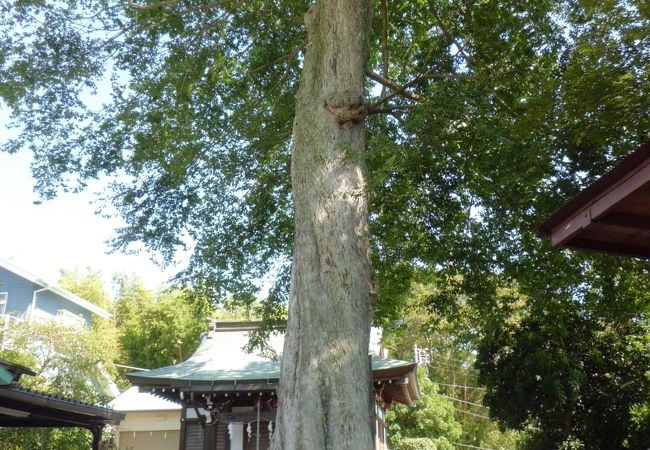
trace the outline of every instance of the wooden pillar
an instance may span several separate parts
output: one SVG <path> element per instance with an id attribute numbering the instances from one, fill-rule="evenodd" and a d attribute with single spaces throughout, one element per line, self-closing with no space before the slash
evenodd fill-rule
<path id="1" fill-rule="evenodd" d="M 95 426 L 90 429 L 91 432 L 93 436 L 92 449 L 93 450 L 99 450 L 100 448 L 102 434 L 103 426 Z"/>
<path id="2" fill-rule="evenodd" d="M 182 402 L 182 406 L 180 422 L 180 435 L 179 450 L 186 450 L 186 435 L 187 431 L 186 424 L 186 413 L 187 409 L 186 402 Z"/>

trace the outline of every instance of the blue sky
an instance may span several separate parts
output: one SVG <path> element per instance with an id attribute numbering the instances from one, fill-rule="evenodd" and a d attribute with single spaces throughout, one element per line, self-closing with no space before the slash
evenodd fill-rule
<path id="1" fill-rule="evenodd" d="M 117 219 L 108 219 L 95 214 L 96 207 L 91 203 L 94 199 L 92 188 L 80 194 L 63 194 L 54 200 L 37 205 L 32 202 L 38 198 L 33 192 L 33 182 L 30 171 L 31 154 L 25 150 L 13 155 L 0 152 L 0 229 L 0 257 L 21 268 L 50 282 L 56 282 L 60 268 L 71 270 L 75 268 L 84 269 L 88 267 L 101 271 L 107 284 L 114 273 L 121 272 L 138 274 L 152 290 L 158 287 L 177 269 L 168 269 L 164 271 L 151 262 L 147 254 L 127 255 L 117 253 L 108 255 L 109 246 L 104 242 L 112 237 L 113 231 L 121 222 Z M 0 115 L 0 131 L 4 128 L 1 113 Z"/>

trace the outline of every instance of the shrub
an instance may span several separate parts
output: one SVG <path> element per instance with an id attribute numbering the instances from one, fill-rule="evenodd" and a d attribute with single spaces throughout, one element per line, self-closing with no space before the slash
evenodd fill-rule
<path id="1" fill-rule="evenodd" d="M 437 450 L 437 446 L 433 440 L 428 438 L 405 438 L 401 440 L 400 445 L 398 450 Z"/>

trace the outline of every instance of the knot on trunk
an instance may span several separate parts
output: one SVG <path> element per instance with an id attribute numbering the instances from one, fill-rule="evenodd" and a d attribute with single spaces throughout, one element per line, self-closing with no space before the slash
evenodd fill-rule
<path id="1" fill-rule="evenodd" d="M 332 93 L 325 98 L 325 107 L 332 115 L 337 123 L 343 128 L 349 129 L 353 125 L 361 123 L 365 119 L 368 114 L 368 104 L 364 96 L 364 92 L 362 91 L 344 91 Z"/>

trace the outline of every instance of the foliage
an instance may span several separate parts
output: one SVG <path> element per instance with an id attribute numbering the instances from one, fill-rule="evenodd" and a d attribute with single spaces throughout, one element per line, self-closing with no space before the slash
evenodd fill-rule
<path id="1" fill-rule="evenodd" d="M 121 361 L 125 364 L 151 369 L 181 362 L 188 358 L 198 346 L 200 335 L 205 329 L 211 310 L 208 302 L 195 299 L 191 303 L 188 299 L 188 293 L 180 291 L 154 293 L 145 289 L 137 278 L 131 278 L 118 276 L 119 290 L 115 307 L 119 333 L 118 337 L 122 354 Z"/>
<path id="2" fill-rule="evenodd" d="M 39 193 L 47 199 L 61 189 L 79 189 L 94 177 L 119 175 L 107 197 L 126 221 L 114 242 L 118 249 L 138 240 L 169 261 L 177 248 L 190 244 L 194 252 L 183 280 L 212 298 L 224 299 L 229 293 L 250 300 L 264 275 L 287 274 L 292 240 L 289 162 L 289 138 L 304 35 L 301 18 L 308 2 L 214 2 L 199 15 L 200 4 L 176 1 L 142 6 L 97 0 L 66 5 L 54 2 L 17 2 L 4 6 L 0 26 L 7 37 L 0 48 L 3 78 L 0 94 L 22 132 L 4 150 L 28 147 L 35 153 L 34 173 Z M 400 311 L 399 295 L 420 263 L 478 275 L 502 269 L 513 276 L 549 251 L 532 233 L 539 220 L 647 137 L 648 97 L 647 8 L 636 2 L 570 2 L 546 0 L 531 2 L 473 2 L 467 5 L 432 0 L 427 2 L 389 2 L 387 47 L 380 32 L 384 19 L 378 9 L 373 32 L 371 70 L 384 71 L 384 56 L 388 57 L 387 78 L 407 87 L 408 96 L 392 95 L 379 105 L 391 111 L 390 117 L 370 116 L 367 158 L 372 196 L 370 219 L 375 261 L 383 291 L 376 319 L 395 317 Z M 98 95 L 111 75 L 113 96 Z M 570 267 L 580 263 L 562 256 Z M 375 88 L 371 104 L 379 102 Z"/>
<path id="3" fill-rule="evenodd" d="M 403 443 L 405 439 L 427 438 L 425 442 L 430 442 L 434 449 L 447 450 L 454 449 L 453 443 L 457 442 L 462 433 L 461 425 L 454 416 L 453 404 L 437 394 L 438 386 L 428 378 L 425 371 L 420 371 L 418 378 L 419 387 L 422 393 L 422 399 L 418 401 L 416 408 L 411 408 L 401 405 L 397 405 L 387 412 L 389 444 L 391 448 L 420 448 L 413 446 L 419 441 Z"/>
<path id="4" fill-rule="evenodd" d="M 104 284 L 101 278 L 101 273 L 94 271 L 89 267 L 83 272 L 76 268 L 72 271 L 64 270 L 60 270 L 59 286 L 100 307 L 108 311 L 112 311 L 112 304 L 109 294 L 105 289 Z"/>
<path id="5" fill-rule="evenodd" d="M 404 438 L 400 443 L 396 450 L 437 450 L 438 448 L 432 439 L 425 438 Z"/>
<path id="6" fill-rule="evenodd" d="M 461 279 L 421 273 L 419 277 L 420 283 L 414 285 L 407 300 L 404 314 L 398 322 L 384 328 L 383 345 L 390 350 L 391 356 L 406 360 L 412 359 L 414 345 L 423 350 L 431 363 L 420 366 L 418 379 L 423 398 L 414 409 L 396 408 L 388 414 L 389 424 L 389 438 L 394 445 L 401 445 L 405 436 L 439 438 L 445 437 L 446 443 L 462 444 L 495 449 L 515 449 L 521 436 L 511 431 L 501 431 L 496 423 L 488 418 L 488 409 L 481 406 L 484 389 L 478 384 L 478 372 L 472 367 L 476 357 L 477 340 L 481 331 L 477 311 L 467 302 L 468 298 L 460 290 Z M 441 405 L 446 409 L 444 415 L 428 404 Z M 428 421 L 442 421 L 447 427 L 431 426 Z"/>
<path id="7" fill-rule="evenodd" d="M 489 436 L 496 428 L 494 422 L 476 421 L 482 426 L 471 426 L 460 414 L 456 417 L 463 432 L 461 442 L 488 448 L 511 448 L 517 445 L 530 450 L 548 448 L 638 448 L 645 435 L 644 401 L 648 398 L 650 386 L 645 375 L 650 359 L 650 344 L 648 340 L 649 274 L 632 270 L 614 278 L 595 268 L 579 277 L 588 282 L 582 291 L 573 292 L 560 301 L 545 298 L 535 299 L 522 294 L 521 289 L 513 285 L 495 289 L 489 298 L 467 295 L 463 278 L 437 275 L 421 277 L 426 284 L 415 285 L 402 318 L 386 330 L 385 342 L 400 358 L 408 359 L 413 344 L 429 350 L 430 365 L 428 375 L 441 384 L 488 387 L 484 397 L 479 390 L 463 388 L 446 388 L 446 396 L 456 398 L 465 393 L 463 400 L 490 406 L 489 414 L 503 426 L 521 430 L 519 437 L 498 433 L 498 440 L 488 444 Z M 474 414 L 487 415 L 487 410 L 478 409 Z M 602 264 L 622 263 L 613 259 Z M 479 373 L 472 368 L 475 359 Z M 621 262 L 635 268 L 636 263 Z"/>
<path id="8" fill-rule="evenodd" d="M 579 443 L 586 448 L 615 449 L 622 448 L 629 431 L 631 407 L 647 399 L 650 385 L 644 375 L 650 361 L 650 346 L 648 340 L 647 304 L 648 296 L 645 283 L 630 283 L 626 276 L 626 283 L 612 285 L 597 294 L 590 290 L 580 301 L 570 297 L 564 300 L 528 298 L 516 308 L 505 307 L 487 323 L 480 344 L 477 365 L 481 371 L 481 381 L 489 387 L 484 399 L 491 413 L 509 427 L 521 429 L 532 423 L 542 431 L 529 444 L 529 448 L 574 447 Z M 630 305 L 636 303 L 636 310 L 620 308 L 613 305 Z"/>
<path id="9" fill-rule="evenodd" d="M 49 322 L 21 322 L 0 330 L 0 359 L 6 360 L 30 367 L 37 375 L 32 377 L 24 375 L 21 379 L 21 386 L 54 395 L 59 395 L 79 401 L 95 404 L 105 404 L 109 399 L 109 385 L 112 381 L 110 373 L 114 373 L 112 362 L 117 350 L 114 339 L 103 331 L 79 329 L 61 325 L 54 321 Z M 39 431 L 7 428 L 3 428 L 0 432 L 0 449 L 17 449 L 46 448 L 56 450 L 88 449 L 93 439 L 88 431 L 81 429 L 44 429 Z"/>
<path id="10" fill-rule="evenodd" d="M 390 112 L 367 119 L 371 240 L 381 290 L 374 320 L 384 325 L 399 318 L 407 301 L 407 288 L 422 267 L 459 279 L 467 302 L 473 305 L 484 328 L 479 363 L 494 413 L 517 427 L 538 419 L 550 443 L 576 438 L 595 449 L 620 444 L 632 404 L 643 403 L 646 383 L 639 378 L 647 307 L 648 263 L 552 250 L 534 231 L 546 216 L 650 136 L 649 11 L 645 1 L 419 1 L 389 1 L 385 15 L 378 6 L 372 32 L 370 71 L 380 72 L 401 88 L 382 92 L 369 80 L 370 106 Z M 4 150 L 32 149 L 37 190 L 46 199 L 63 189 L 80 189 L 93 178 L 109 175 L 115 182 L 105 197 L 126 221 L 113 244 L 120 249 L 137 240 L 169 261 L 178 248 L 191 244 L 192 261 L 180 279 L 207 298 L 252 302 L 264 276 L 279 280 L 270 301 L 286 300 L 292 237 L 290 183 L 290 128 L 305 36 L 300 20 L 309 2 L 285 0 L 275 2 L 175 1 L 142 4 L 94 0 L 73 3 L 17 0 L 0 6 L 0 93 L 21 133 Z M 534 411 L 523 392 L 512 392 L 516 381 L 535 395 Z M 92 96 L 111 79 L 112 98 Z M 556 408 L 572 427 L 548 417 Z M 611 436 L 586 431 L 613 426 Z M 603 414 L 606 407 L 613 407 L 612 419 Z"/>
<path id="11" fill-rule="evenodd" d="M 19 322 L 1 331 L 1 356 L 8 359 L 17 354 L 24 355 L 18 363 L 24 363 L 37 373 L 35 377 L 27 377 L 22 381 L 24 386 L 86 402 L 103 404 L 108 400 L 107 389 L 110 380 L 105 370 L 111 370 L 112 362 L 117 347 L 111 337 L 99 332 L 62 325 L 54 321 L 37 322 Z"/>
<path id="12" fill-rule="evenodd" d="M 628 447 L 633 449 L 638 448 L 650 448 L 650 400 L 646 399 L 645 403 L 640 403 L 632 406 L 630 413 L 631 417 L 630 424 L 630 435 L 626 443 Z"/>
<path id="13" fill-rule="evenodd" d="M 43 429 L 45 428 L 27 430 L 15 428 L 4 428 L 0 430 L 0 450 L 39 450 L 43 448 L 50 450 L 85 450 L 92 447 L 92 436 L 90 432 L 84 429 L 73 428 L 63 429 Z"/>

